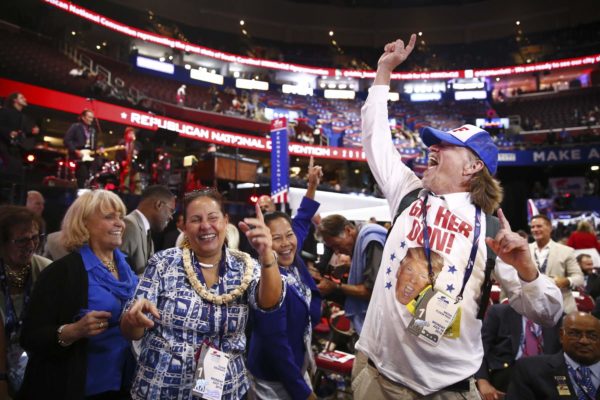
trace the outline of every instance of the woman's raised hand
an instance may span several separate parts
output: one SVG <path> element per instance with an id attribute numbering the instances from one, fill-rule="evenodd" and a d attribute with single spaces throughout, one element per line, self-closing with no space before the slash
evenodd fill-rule
<path id="1" fill-rule="evenodd" d="M 256 214 L 256 218 L 246 218 L 238 224 L 240 229 L 247 237 L 249 242 L 259 255 L 261 262 L 270 260 L 265 259 L 268 257 L 272 257 L 272 242 L 270 229 L 266 226 L 262 212 L 258 204 L 255 205 Z"/>

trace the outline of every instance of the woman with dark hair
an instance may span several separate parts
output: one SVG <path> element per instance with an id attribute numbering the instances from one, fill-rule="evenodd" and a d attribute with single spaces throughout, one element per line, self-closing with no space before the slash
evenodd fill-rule
<path id="1" fill-rule="evenodd" d="M 151 257 L 132 300 L 122 315 L 121 328 L 125 336 L 133 340 L 141 339 L 140 354 L 131 394 L 134 399 L 190 399 L 194 395 L 205 398 L 244 399 L 250 386 L 244 358 L 246 343 L 245 331 L 250 307 L 270 311 L 280 306 L 282 295 L 282 283 L 272 246 L 271 235 L 257 206 L 257 218 L 246 218 L 238 225 L 259 255 L 259 261 L 251 258 L 248 254 L 227 248 L 225 242 L 228 219 L 224 211 L 222 198 L 214 189 L 189 192 L 184 199 L 185 238 L 182 246 L 164 250 Z"/>
<path id="2" fill-rule="evenodd" d="M 272 212 L 265 215 L 265 222 L 270 230 L 273 243 L 273 250 L 277 253 L 279 269 L 285 284 L 283 305 L 276 311 L 269 313 L 253 312 L 253 327 L 248 356 L 248 367 L 254 378 L 254 386 L 256 399 L 316 399 L 310 381 L 310 372 L 314 372 L 315 365 L 311 348 L 312 329 L 319 321 L 321 314 L 321 296 L 300 254 L 303 243 L 309 232 L 312 218 L 319 207 L 319 203 L 313 200 L 322 172 L 319 166 L 309 166 L 308 187 L 297 214 L 293 220 L 286 214 L 281 212 Z"/>
<path id="3" fill-rule="evenodd" d="M 40 276 L 35 286 L 24 318 L 21 344 L 30 357 L 20 395 L 26 399 L 46 398 L 51 399 L 118 399 L 127 398 L 127 368 L 133 361 L 129 344 L 119 330 L 119 318 L 124 305 L 133 295 L 138 280 L 119 249 L 125 226 L 123 219 L 126 213 L 125 205 L 116 194 L 105 190 L 95 190 L 81 195 L 68 209 L 62 223 L 62 242 L 71 253 L 49 265 Z"/>
<path id="4" fill-rule="evenodd" d="M 34 253 L 42 238 L 43 221 L 26 207 L 8 205 L 0 207 L 0 312 L 3 323 L 2 335 L 0 335 L 0 398 L 5 398 L 6 395 L 15 396 L 21 386 L 27 362 L 27 357 L 19 343 L 24 312 L 30 299 L 32 287 L 40 273 L 51 261 Z"/>

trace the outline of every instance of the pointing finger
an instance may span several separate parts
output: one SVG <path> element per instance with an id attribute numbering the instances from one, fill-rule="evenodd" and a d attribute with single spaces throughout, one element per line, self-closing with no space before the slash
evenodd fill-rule
<path id="1" fill-rule="evenodd" d="M 308 166 L 309 170 L 313 168 L 314 164 L 314 159 L 312 155 L 309 160 L 309 164 Z"/>
<path id="2" fill-rule="evenodd" d="M 500 225 L 500 229 L 504 229 L 510 231 L 511 231 L 511 227 L 509 222 L 506 218 L 501 208 L 499 208 L 497 213 L 499 220 Z"/>
<path id="3" fill-rule="evenodd" d="M 260 207 L 258 203 L 258 201 L 255 205 L 256 212 L 256 216 L 259 221 L 263 223 L 264 223 L 264 217 Z"/>
<path id="4" fill-rule="evenodd" d="M 408 45 L 406 46 L 406 50 L 408 53 L 412 52 L 413 49 L 415 45 L 417 36 L 413 33 L 410 38 Z"/>

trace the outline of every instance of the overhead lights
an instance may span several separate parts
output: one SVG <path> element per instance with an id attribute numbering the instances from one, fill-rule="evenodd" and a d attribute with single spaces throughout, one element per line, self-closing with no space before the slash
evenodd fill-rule
<path id="1" fill-rule="evenodd" d="M 191 69 L 191 65 L 189 64 L 185 64 L 184 68 L 187 70 L 190 70 Z"/>
<path id="2" fill-rule="evenodd" d="M 170 63 L 164 63 L 164 57 L 161 57 L 160 62 L 154 59 L 141 56 L 137 56 L 136 61 L 136 65 L 139 67 L 148 69 L 169 74 L 174 74 L 174 65 Z"/>
<path id="3" fill-rule="evenodd" d="M 313 91 L 310 87 L 297 85 L 283 84 L 282 87 L 282 92 L 288 94 L 294 94 L 308 96 L 306 95 L 312 96 L 314 92 Z"/>
<path id="4" fill-rule="evenodd" d="M 96 45 L 96 49 L 99 50 L 101 49 L 101 46 L 100 45 Z"/>
<path id="5" fill-rule="evenodd" d="M 600 168 L 600 166 L 596 165 L 593 165 L 590 167 L 591 171 L 598 171 Z"/>
<path id="6" fill-rule="evenodd" d="M 241 79 L 236 79 L 236 87 L 242 89 L 246 89 L 251 90 L 255 89 L 260 90 L 265 90 L 263 91 L 269 90 L 269 86 L 268 82 L 264 81 L 255 80 Z"/>
<path id="7" fill-rule="evenodd" d="M 233 73 L 233 77 L 235 78 L 239 78 L 240 76 L 240 72 L 238 71 L 234 71 Z"/>
<path id="8" fill-rule="evenodd" d="M 421 32 L 420 30 L 418 33 L 418 36 L 422 36 L 423 34 L 422 30 Z"/>
<path id="9" fill-rule="evenodd" d="M 190 70 L 190 78 L 219 85 L 223 85 L 224 81 L 224 77 L 218 74 L 209 72 L 204 69 L 199 69 L 195 70 Z"/>
<path id="10" fill-rule="evenodd" d="M 389 92 L 388 95 L 388 100 L 393 102 L 398 101 L 399 101 L 400 97 L 398 92 Z"/>
<path id="11" fill-rule="evenodd" d="M 239 21 L 240 26 L 244 26 L 245 25 L 245 21 L 243 19 Z"/>
<path id="12" fill-rule="evenodd" d="M 517 27 L 518 26 L 520 25 L 520 21 L 518 19 L 516 22 Z"/>
<path id="13" fill-rule="evenodd" d="M 327 89 L 329 90 L 324 90 L 324 97 L 330 99 L 347 99 L 351 100 L 355 98 L 356 93 L 352 90 L 335 90 Z"/>
<path id="14" fill-rule="evenodd" d="M 334 31 L 330 30 L 329 32 L 329 36 L 331 37 L 334 36 Z"/>
<path id="15" fill-rule="evenodd" d="M 160 57 L 159 60 L 160 62 L 164 62 L 165 61 L 165 57 Z"/>
<path id="16" fill-rule="evenodd" d="M 75 31 L 71 31 L 71 35 L 74 36 L 76 35 L 76 32 Z"/>

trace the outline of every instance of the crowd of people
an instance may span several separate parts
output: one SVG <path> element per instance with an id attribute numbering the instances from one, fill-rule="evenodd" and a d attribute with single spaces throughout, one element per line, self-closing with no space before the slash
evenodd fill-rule
<path id="1" fill-rule="evenodd" d="M 594 253 L 553 242 L 551 220 L 540 214 L 531 219 L 532 244 L 512 229 L 500 206 L 504 194 L 496 175 L 499 151 L 489 133 L 469 124 L 447 131 L 426 127 L 420 138 L 431 154 L 422 179 L 404 164 L 393 143 L 388 120 L 387 100 L 392 71 L 409 57 L 417 38 L 413 34 L 407 44 L 399 40 L 387 44 L 378 62 L 375 80 L 362 111 L 363 142 L 368 164 L 395 217 L 389 230 L 376 223 L 355 224 L 338 214 L 319 219 L 316 189 L 322 178 L 322 167 L 309 164 L 306 193 L 294 218 L 276 209 L 269 196 L 259 198 L 254 214 L 244 216 L 236 227 L 230 223 L 223 196 L 213 187 L 192 191 L 179 198 L 163 185 L 148 186 L 130 211 L 116 192 L 100 189 L 83 192 L 67 209 L 59 232 L 46 236 L 41 193 L 31 191 L 23 205 L 0 205 L 0 312 L 4 328 L 0 330 L 0 397 L 31 399 L 163 399 L 317 399 L 320 393 L 313 378 L 317 364 L 313 350 L 313 331 L 321 319 L 324 302 L 338 299 L 359 339 L 353 347 L 352 395 L 356 399 L 501 399 L 596 398 L 600 381 L 600 312 L 580 312 L 573 291 L 599 293 Z M 343 265 L 347 272 L 336 275 L 302 253 L 302 247 L 316 235 L 326 246 L 325 264 Z M 162 232 L 176 215 L 179 236 L 170 247 L 156 252 L 151 233 Z M 599 247 L 592 228 L 583 224 L 570 245 Z M 80 138 L 92 141 L 90 116 L 82 112 Z M 506 302 L 489 307 L 493 282 L 500 286 Z"/>

